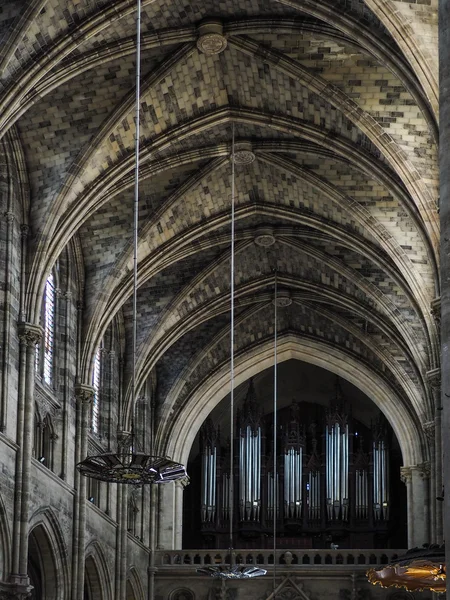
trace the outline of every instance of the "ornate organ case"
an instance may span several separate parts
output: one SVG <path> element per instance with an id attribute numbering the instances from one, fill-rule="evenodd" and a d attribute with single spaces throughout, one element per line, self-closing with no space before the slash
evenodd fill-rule
<path id="1" fill-rule="evenodd" d="M 234 526 L 236 547 L 272 547 L 273 510 L 277 510 L 277 530 L 281 538 L 279 547 L 330 547 L 331 543 L 343 547 L 388 547 L 391 522 L 390 429 L 382 416 L 368 428 L 352 418 L 351 412 L 338 392 L 327 409 L 321 406 L 295 402 L 278 412 L 278 448 L 273 448 L 273 415 L 263 416 L 251 383 L 244 403 L 237 415 L 233 445 L 233 465 L 230 465 L 230 439 L 221 439 L 220 432 L 209 418 L 200 432 L 200 475 L 201 479 L 200 504 L 200 529 L 204 547 L 227 547 L 229 526 L 231 476 L 234 483 Z M 277 465 L 276 482 L 274 487 L 274 451 Z"/>

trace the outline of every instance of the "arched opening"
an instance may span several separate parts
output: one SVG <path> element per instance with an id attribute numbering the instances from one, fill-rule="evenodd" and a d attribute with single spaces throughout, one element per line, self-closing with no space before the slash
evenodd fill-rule
<path id="1" fill-rule="evenodd" d="M 5 580 L 6 575 L 9 571 L 9 552 L 10 542 L 5 510 L 3 502 L 0 496 L 0 580 Z"/>
<path id="2" fill-rule="evenodd" d="M 44 525 L 39 525 L 31 530 L 29 537 L 28 558 L 28 573 L 33 590 L 31 596 L 32 600 L 58 600 L 62 597 L 63 591 L 61 581 L 61 577 L 56 567 L 56 563 L 52 546 Z"/>
<path id="3" fill-rule="evenodd" d="M 325 369 L 299 360 L 288 360 L 278 366 L 277 456 L 277 546 L 285 548 L 370 548 L 403 547 L 406 543 L 406 514 L 400 509 L 406 502 L 405 488 L 399 477 L 402 456 L 397 438 L 377 406 L 360 389 Z M 273 439 L 273 368 L 268 368 L 236 389 L 235 430 L 232 471 L 229 462 L 229 400 L 228 396 L 214 408 L 194 441 L 188 464 L 191 485 L 184 491 L 184 548 L 225 548 L 230 508 L 230 472 L 234 473 L 234 500 L 233 507 L 236 548 L 273 547 L 274 490 L 273 473 L 274 454 Z"/>
<path id="4" fill-rule="evenodd" d="M 99 571 L 94 557 L 91 555 L 86 558 L 85 563 L 85 572 L 84 595 L 84 600 L 104 600 L 104 598 Z"/>
<path id="5" fill-rule="evenodd" d="M 134 592 L 134 590 L 130 580 L 127 580 L 126 587 L 126 600 L 137 600 L 137 598 Z"/>
<path id="6" fill-rule="evenodd" d="M 126 600 L 143 600 L 144 595 L 140 579 L 136 570 L 133 566 L 129 571 L 126 586 Z"/>

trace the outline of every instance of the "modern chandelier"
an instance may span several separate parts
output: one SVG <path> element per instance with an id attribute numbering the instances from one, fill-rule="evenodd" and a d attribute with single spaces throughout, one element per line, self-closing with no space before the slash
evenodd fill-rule
<path id="1" fill-rule="evenodd" d="M 187 477 L 186 469 L 183 465 L 173 461 L 168 457 L 158 456 L 137 451 L 133 427 L 131 432 L 119 443 L 117 452 L 109 452 L 87 457 L 81 462 L 77 464 L 77 468 L 81 474 L 87 477 L 113 483 L 139 485 L 157 483 L 164 483 L 182 479 Z M 141 37 L 141 0 L 137 0 L 136 33 L 136 60 L 135 143 L 134 203 L 133 246 L 134 251 L 133 262 L 133 293 L 132 326 L 132 406 L 134 411 L 136 400 L 136 374 L 137 334 L 138 240 L 139 194 L 140 125 L 140 105 Z M 152 430 L 152 439 L 155 434 Z"/>
<path id="2" fill-rule="evenodd" d="M 222 580 L 238 580 L 254 578 L 265 575 L 267 571 L 255 565 L 235 564 L 235 555 L 233 551 L 233 526 L 234 504 L 234 485 L 233 470 L 234 454 L 233 450 L 234 430 L 234 338 L 235 316 L 235 172 L 236 156 L 234 123 L 232 129 L 231 176 L 231 254 L 230 283 L 230 302 L 231 306 L 230 315 L 230 433 L 230 478 L 229 497 L 230 501 L 229 520 L 229 564 L 215 565 L 210 565 L 197 569 L 198 573 Z"/>

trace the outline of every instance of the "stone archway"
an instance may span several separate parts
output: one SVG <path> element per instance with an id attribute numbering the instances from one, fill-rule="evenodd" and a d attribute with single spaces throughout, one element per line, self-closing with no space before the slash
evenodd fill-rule
<path id="1" fill-rule="evenodd" d="M 278 363 L 294 358 L 326 369 L 353 384 L 363 392 L 379 407 L 390 423 L 399 442 L 404 465 L 414 465 L 422 463 L 428 458 L 425 454 L 426 442 L 417 416 L 408 411 L 395 392 L 375 371 L 357 361 L 350 355 L 334 347 L 295 335 L 286 335 L 278 343 Z M 230 392 L 229 371 L 227 365 L 198 386 L 175 421 L 167 420 L 171 425 L 170 435 L 165 436 L 169 439 L 167 448 L 160 448 L 164 453 L 185 464 L 188 460 L 191 447 L 199 428 L 213 408 Z M 271 342 L 261 344 L 237 359 L 235 367 L 235 387 L 273 365 L 273 348 Z"/>
<path id="2" fill-rule="evenodd" d="M 1 496 L 0 499 L 0 581 L 4 579 L 6 575 L 9 571 L 9 556 L 10 540 L 5 508 Z"/>
<path id="3" fill-rule="evenodd" d="M 111 577 L 108 571 L 106 560 L 100 545 L 96 542 L 89 545 L 86 551 L 84 587 L 84 600 L 109 600 L 112 598 Z"/>
<path id="4" fill-rule="evenodd" d="M 144 596 L 140 580 L 135 568 L 131 568 L 129 572 L 126 584 L 126 600 L 143 600 Z"/>
<path id="5" fill-rule="evenodd" d="M 28 573 L 33 590 L 31 596 L 32 600 L 59 600 L 63 595 L 63 587 L 61 581 L 61 575 L 58 571 L 53 547 L 49 536 L 44 525 L 40 524 L 32 529 L 29 536 L 28 563 Z"/>
<path id="6" fill-rule="evenodd" d="M 104 600 L 99 572 L 97 566 L 96 561 L 92 555 L 86 558 L 85 565 L 84 600 Z"/>

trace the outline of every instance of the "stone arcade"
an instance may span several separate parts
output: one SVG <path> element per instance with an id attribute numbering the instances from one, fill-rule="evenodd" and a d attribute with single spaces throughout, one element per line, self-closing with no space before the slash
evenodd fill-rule
<path id="1" fill-rule="evenodd" d="M 267 600 L 376 600 L 407 600 L 412 594 L 369 586 L 364 574 L 369 567 L 387 562 L 408 547 L 444 541 L 450 512 L 450 462 L 442 457 L 450 452 L 450 282 L 450 0 L 329 0 L 142 0 L 142 47 L 137 402 L 131 403 L 132 244 L 136 1 L 125 0 L 0 0 L 0 600 Z M 74 466 L 88 455 L 115 449 L 132 429 L 141 450 L 169 456 L 188 466 L 189 480 L 134 489 L 83 478 Z M 232 127 L 236 137 L 236 416 L 235 463 L 229 465 L 230 319 L 230 199 Z M 228 561 L 229 474 L 235 481 L 235 553 L 242 563 L 263 565 L 269 575 L 250 582 L 219 582 L 197 575 L 197 567 Z M 275 268 L 280 290 L 278 337 L 280 443 L 277 509 L 273 497 L 270 399 L 273 394 L 273 300 Z M 270 522 L 275 510 L 278 524 L 275 558 Z"/>

